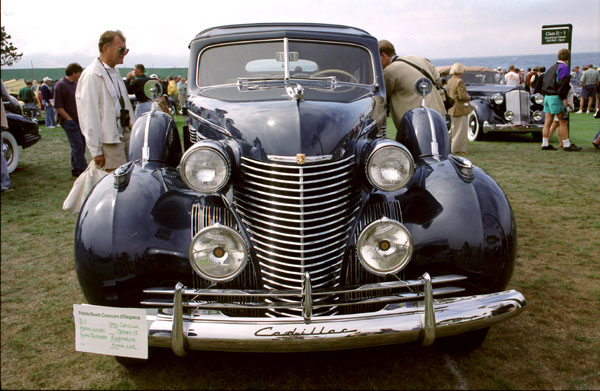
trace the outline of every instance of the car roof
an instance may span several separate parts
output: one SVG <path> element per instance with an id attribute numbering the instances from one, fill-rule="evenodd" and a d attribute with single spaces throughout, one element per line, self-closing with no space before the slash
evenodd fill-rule
<path id="1" fill-rule="evenodd" d="M 367 42 L 377 41 L 374 37 L 364 30 L 349 26 L 329 24 L 307 23 L 257 23 L 255 24 L 247 24 L 227 25 L 209 28 L 198 33 L 190 43 L 189 48 L 201 42 L 200 46 L 210 45 L 208 44 L 237 41 L 281 38 L 322 39 L 337 40 L 349 42 L 360 42 L 364 44 Z"/>
<path id="2" fill-rule="evenodd" d="M 259 32 L 271 32 L 296 31 L 344 34 L 363 36 L 371 36 L 368 32 L 358 28 L 341 25 L 313 23 L 254 23 L 252 24 L 246 24 L 226 25 L 209 28 L 204 30 L 197 34 L 194 40 L 202 38 L 206 38 L 226 35 L 247 34 Z"/>

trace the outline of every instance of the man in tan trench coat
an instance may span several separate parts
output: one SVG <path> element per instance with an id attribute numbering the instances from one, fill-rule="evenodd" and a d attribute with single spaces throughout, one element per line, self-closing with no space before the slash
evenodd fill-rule
<path id="1" fill-rule="evenodd" d="M 382 40 L 378 42 L 382 64 L 384 71 L 384 76 L 388 101 L 390 102 L 392 118 L 397 129 L 399 129 L 400 122 L 405 113 L 410 110 L 416 108 L 421 107 L 422 97 L 415 92 L 414 87 L 416 80 L 427 76 L 412 65 L 415 65 L 424 70 L 431 80 L 435 81 L 436 87 L 441 87 L 441 79 L 439 74 L 432 63 L 425 59 L 417 56 L 408 56 L 398 57 L 395 52 L 394 46 L 387 40 Z M 435 90 L 427 96 L 425 100 L 427 107 L 434 109 L 444 116 L 447 113 L 441 95 Z"/>

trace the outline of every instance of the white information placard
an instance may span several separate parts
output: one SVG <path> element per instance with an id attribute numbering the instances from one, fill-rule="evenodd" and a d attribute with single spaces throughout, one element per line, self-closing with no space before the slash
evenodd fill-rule
<path id="1" fill-rule="evenodd" d="M 76 351 L 146 359 L 148 358 L 148 332 L 146 320 L 146 313 L 143 309 L 110 307 L 81 304 L 73 304 L 73 310 L 76 338 Z"/>

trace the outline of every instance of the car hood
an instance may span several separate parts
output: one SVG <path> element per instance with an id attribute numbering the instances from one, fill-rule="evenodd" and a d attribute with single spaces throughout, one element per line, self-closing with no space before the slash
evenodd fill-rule
<path id="1" fill-rule="evenodd" d="M 205 95 L 192 97 L 188 101 L 192 117 L 201 116 L 202 120 L 193 119 L 194 127 L 208 138 L 224 138 L 223 134 L 227 133 L 241 144 L 251 149 L 255 158 L 266 159 L 267 155 L 294 156 L 301 154 L 308 156 L 335 155 L 343 156 L 351 149 L 356 139 L 366 127 L 373 123 L 374 107 L 383 107 L 384 99 L 381 95 L 373 95 L 368 88 L 356 91 L 350 96 L 333 92 L 323 95 L 317 100 L 318 95 L 312 94 L 306 89 L 304 98 L 298 100 L 288 97 L 284 89 L 277 89 L 265 95 L 264 91 L 244 91 L 244 101 L 214 99 Z M 205 126 L 208 121 L 216 126 Z M 379 100 L 379 105 L 374 103 Z"/>
<path id="2" fill-rule="evenodd" d="M 502 85 L 494 84 L 471 84 L 466 86 L 467 90 L 471 97 L 476 96 L 488 96 L 492 95 L 496 93 L 505 93 L 519 88 L 520 87 Z"/>

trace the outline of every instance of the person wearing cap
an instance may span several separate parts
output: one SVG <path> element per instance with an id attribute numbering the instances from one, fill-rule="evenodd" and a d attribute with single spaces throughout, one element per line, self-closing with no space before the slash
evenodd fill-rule
<path id="1" fill-rule="evenodd" d="M 56 128 L 55 113 L 53 103 L 53 95 L 51 87 L 52 78 L 48 77 L 44 77 L 42 86 L 40 88 L 42 99 L 42 103 L 44 107 L 45 111 L 45 126 L 48 128 Z"/>
<path id="2" fill-rule="evenodd" d="M 390 104 L 392 118 L 397 129 L 400 129 L 400 123 L 405 113 L 410 110 L 416 108 L 421 107 L 423 97 L 416 92 L 414 88 L 415 82 L 419 79 L 426 77 L 431 80 L 435 87 L 441 88 L 441 79 L 439 74 L 431 62 L 423 58 L 411 55 L 400 57 L 396 55 L 395 49 L 392 43 L 386 40 L 381 40 L 379 43 L 380 56 L 383 70 L 386 89 L 387 99 Z M 425 97 L 426 106 L 439 112 L 443 117 L 447 114 L 441 94 L 436 89 Z"/>
<path id="3" fill-rule="evenodd" d="M 99 55 L 82 73 L 76 89 L 76 102 L 81 130 L 84 135 L 87 147 L 96 165 L 110 172 L 127 162 L 130 135 L 135 116 L 126 87 L 116 66 L 122 63 L 129 50 L 126 46 L 126 39 L 120 30 L 112 31 L 108 30 L 101 35 L 98 43 Z"/>
<path id="4" fill-rule="evenodd" d="M 470 97 L 467 91 L 465 83 L 462 78 L 464 71 L 464 64 L 457 62 L 451 67 L 450 72 L 452 76 L 448 81 L 447 85 L 448 95 L 454 99 L 454 105 L 448 111 L 451 117 L 451 126 L 450 130 L 451 144 L 451 152 L 468 154 L 467 145 L 468 121 L 468 115 L 474 110 L 470 103 Z"/>

